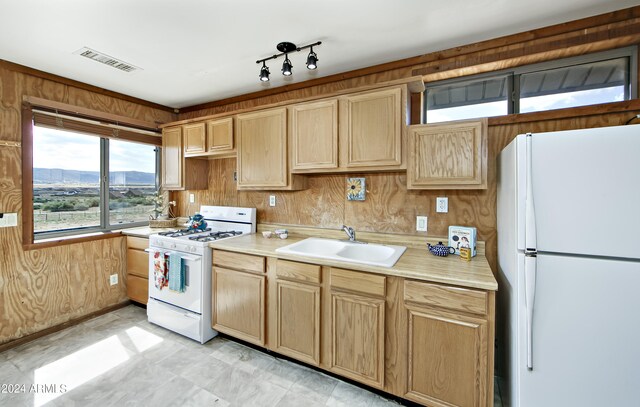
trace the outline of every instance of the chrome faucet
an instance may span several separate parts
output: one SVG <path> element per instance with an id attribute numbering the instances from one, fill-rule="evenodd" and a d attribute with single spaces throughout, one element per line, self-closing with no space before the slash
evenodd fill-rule
<path id="1" fill-rule="evenodd" d="M 354 229 L 345 225 L 343 225 L 342 228 L 345 232 L 347 235 L 349 239 L 349 241 L 354 242 L 356 241 L 356 233 Z"/>

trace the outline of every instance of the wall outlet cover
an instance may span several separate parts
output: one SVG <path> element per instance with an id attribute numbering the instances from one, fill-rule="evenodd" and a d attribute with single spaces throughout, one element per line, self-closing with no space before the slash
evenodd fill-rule
<path id="1" fill-rule="evenodd" d="M 417 216 L 416 219 L 416 231 L 427 232 L 427 216 Z"/>
<path id="2" fill-rule="evenodd" d="M 274 195 L 270 195 L 269 198 L 269 206 L 271 207 L 275 207 L 276 205 L 276 196 Z"/>
<path id="3" fill-rule="evenodd" d="M 189 195 L 189 202 L 191 203 L 195 203 L 195 194 L 191 193 Z"/>
<path id="4" fill-rule="evenodd" d="M 112 274 L 114 275 L 110 275 L 110 284 L 111 286 L 119 284 L 118 283 L 118 275 L 116 274 Z"/>
<path id="5" fill-rule="evenodd" d="M 436 212 L 441 213 L 447 213 L 448 211 L 448 198 L 446 197 L 437 197 L 436 200 Z"/>
<path id="6" fill-rule="evenodd" d="M 0 227 L 13 227 L 17 226 L 17 213 L 0 213 Z"/>

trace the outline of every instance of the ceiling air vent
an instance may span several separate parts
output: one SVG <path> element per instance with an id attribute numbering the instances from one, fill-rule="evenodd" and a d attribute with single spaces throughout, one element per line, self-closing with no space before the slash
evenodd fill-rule
<path id="1" fill-rule="evenodd" d="M 87 47 L 83 47 L 73 53 L 93 60 L 123 71 L 127 72 L 131 72 L 142 69 L 126 62 L 122 61 L 100 52 L 94 50 Z"/>

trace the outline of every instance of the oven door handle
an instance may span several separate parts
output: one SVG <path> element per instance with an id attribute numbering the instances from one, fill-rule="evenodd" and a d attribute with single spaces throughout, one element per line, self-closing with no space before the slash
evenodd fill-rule
<path id="1" fill-rule="evenodd" d="M 181 258 L 188 261 L 200 261 L 201 257 L 190 256 L 186 256 L 181 254 Z M 143 250 L 148 253 L 159 251 L 165 253 L 165 254 L 176 253 L 175 251 L 166 251 L 158 249 L 152 249 L 148 248 Z"/>

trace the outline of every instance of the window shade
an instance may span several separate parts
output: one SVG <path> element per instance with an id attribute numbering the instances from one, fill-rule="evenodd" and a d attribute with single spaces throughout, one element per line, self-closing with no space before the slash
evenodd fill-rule
<path id="1" fill-rule="evenodd" d="M 161 146 L 162 144 L 161 133 L 152 131 L 140 129 L 109 122 L 88 118 L 75 117 L 52 111 L 44 110 L 33 107 L 32 112 L 34 125 L 44 127 L 81 133 L 105 138 L 125 140 L 146 144 Z"/>

